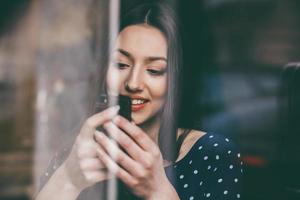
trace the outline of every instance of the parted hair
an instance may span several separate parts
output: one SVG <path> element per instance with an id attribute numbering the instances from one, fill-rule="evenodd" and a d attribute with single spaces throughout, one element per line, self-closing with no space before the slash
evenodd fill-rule
<path id="1" fill-rule="evenodd" d="M 155 28 L 156 28 L 162 32 L 166 38 L 167 42 L 167 91 L 165 104 L 163 107 L 161 119 L 161 125 L 158 138 L 159 147 L 165 160 L 174 161 L 178 155 L 176 144 L 177 128 L 177 119 L 178 107 L 180 98 L 179 85 L 181 81 L 180 74 L 180 67 L 182 64 L 181 58 L 182 58 L 180 37 L 179 37 L 175 12 L 170 6 L 163 2 L 156 1 L 136 5 L 122 12 L 120 16 L 119 32 L 131 25 L 146 24 Z M 99 68 L 100 79 L 98 82 L 98 90 L 102 91 L 102 92 L 106 90 L 106 77 L 108 64 L 101 65 L 103 66 Z M 102 64 L 104 59 L 108 62 L 107 58 L 108 54 L 103 54 L 107 52 L 101 52 Z"/>

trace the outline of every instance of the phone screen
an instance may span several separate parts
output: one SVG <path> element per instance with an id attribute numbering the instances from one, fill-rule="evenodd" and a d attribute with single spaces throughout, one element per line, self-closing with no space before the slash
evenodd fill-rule
<path id="1" fill-rule="evenodd" d="M 98 97 L 95 108 L 95 113 L 101 112 L 110 106 L 114 105 L 118 105 L 120 106 L 119 115 L 123 116 L 125 118 L 130 121 L 132 120 L 131 115 L 131 101 L 130 97 L 122 95 L 114 96 L 109 96 L 105 94 L 103 94 Z"/>

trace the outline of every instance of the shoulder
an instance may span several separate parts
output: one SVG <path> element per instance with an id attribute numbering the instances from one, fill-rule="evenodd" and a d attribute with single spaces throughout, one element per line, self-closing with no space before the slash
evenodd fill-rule
<path id="1" fill-rule="evenodd" d="M 186 155 L 182 160 L 176 164 L 176 172 L 180 174 L 178 177 L 178 188 L 182 187 L 182 184 L 186 185 L 189 189 L 190 194 L 186 194 L 187 195 L 193 194 L 196 197 L 209 197 L 212 199 L 222 199 L 226 197 L 226 199 L 238 199 L 241 197 L 242 189 L 242 177 L 243 171 L 240 152 L 236 145 L 231 139 L 218 134 L 206 133 L 201 136 L 196 137 L 192 135 L 186 138 L 186 140 L 193 138 L 193 143 Z M 190 134 L 195 134 L 198 132 L 193 130 Z M 185 195 L 185 190 L 182 194 Z"/>
<path id="2" fill-rule="evenodd" d="M 200 156 L 208 159 L 209 160 L 213 158 L 219 158 L 232 159 L 236 158 L 239 159 L 241 155 L 239 149 L 236 145 L 231 139 L 221 135 L 212 133 L 206 133 L 201 131 L 195 130 L 191 130 L 189 134 L 184 141 L 180 149 L 179 157 L 178 157 L 177 161 L 188 155 L 194 157 L 198 157 Z"/>
<path id="3" fill-rule="evenodd" d="M 230 155 L 231 154 L 236 153 L 239 151 L 235 143 L 229 138 L 225 137 L 221 135 L 215 134 L 207 134 L 205 140 L 203 140 L 201 144 L 198 144 L 202 146 L 203 151 L 205 151 L 209 154 L 226 154 Z"/>
<path id="4" fill-rule="evenodd" d="M 181 147 L 180 148 L 179 155 L 177 161 L 181 160 L 181 159 L 187 155 L 194 145 L 196 145 L 197 141 L 201 140 L 199 139 L 206 135 L 206 133 L 198 130 L 190 130 L 188 134 L 182 143 Z M 182 131 L 184 130 L 180 129 L 178 131 L 178 136 L 184 132 Z"/>
<path id="5" fill-rule="evenodd" d="M 241 154 L 239 149 L 233 141 L 229 138 L 216 134 L 211 134 L 207 133 L 207 134 L 198 140 L 191 149 L 188 154 L 191 160 L 195 160 L 195 165 L 204 167 L 210 175 L 219 176 L 224 176 L 222 177 L 229 176 L 240 177 L 243 172 L 243 163 L 241 159 Z M 212 169 L 213 173 L 209 173 Z"/>
<path id="6" fill-rule="evenodd" d="M 190 150 L 194 150 L 190 152 L 194 158 L 200 156 L 204 159 L 211 162 L 217 162 L 220 160 L 224 162 L 228 161 L 233 162 L 231 161 L 239 162 L 241 156 L 239 148 L 236 145 L 231 139 L 218 134 L 214 134 L 208 133 L 203 137 L 201 138 L 194 144 L 195 146 Z"/>
<path id="7" fill-rule="evenodd" d="M 236 145 L 232 140 L 221 135 L 215 134 L 207 134 L 204 140 L 199 143 L 197 148 L 192 148 L 197 151 L 191 152 L 194 161 L 196 159 L 195 165 L 199 166 L 204 169 L 201 171 L 205 176 L 205 185 L 207 189 L 206 194 L 213 198 L 217 198 L 240 199 L 242 193 L 243 173 L 243 163 L 241 159 L 241 155 L 239 149 Z"/>

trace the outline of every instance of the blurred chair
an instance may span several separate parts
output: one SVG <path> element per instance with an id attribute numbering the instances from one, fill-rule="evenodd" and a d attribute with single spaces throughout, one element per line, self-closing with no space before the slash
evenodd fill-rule
<path id="1" fill-rule="evenodd" d="M 280 158 L 282 166 L 280 173 L 281 180 L 283 185 L 283 188 L 287 198 L 285 199 L 300 199 L 300 155 L 299 157 L 300 149 L 300 62 L 296 63 L 290 63 L 286 65 L 283 71 L 282 76 L 280 94 L 280 104 L 281 120 L 282 124 L 281 129 L 282 129 Z"/>

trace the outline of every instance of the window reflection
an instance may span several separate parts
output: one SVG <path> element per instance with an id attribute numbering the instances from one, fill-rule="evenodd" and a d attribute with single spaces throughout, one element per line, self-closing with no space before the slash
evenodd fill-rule
<path id="1" fill-rule="evenodd" d="M 178 1 L 178 14 L 181 25 L 184 45 L 184 75 L 189 78 L 184 79 L 181 122 L 183 126 L 191 125 L 206 131 L 218 133 L 232 137 L 241 149 L 245 166 L 245 199 L 281 199 L 281 195 L 294 195 L 296 199 L 299 182 L 293 178 L 298 176 L 292 172 L 300 163 L 293 157 L 297 157 L 298 129 L 288 123 L 290 116 L 286 109 L 292 112 L 293 120 L 298 116 L 298 97 L 290 99 L 286 91 L 296 87 L 298 81 L 286 76 L 285 64 L 299 60 L 299 2 L 295 0 L 271 1 L 213 0 L 215 1 Z M 73 142 L 76 132 L 72 132 L 88 114 L 88 91 L 95 82 L 98 69 L 94 62 L 93 51 L 97 51 L 105 64 L 104 53 L 98 52 L 100 48 L 90 41 L 101 41 L 103 46 L 108 46 L 104 39 L 108 26 L 107 11 L 108 1 L 99 1 L 96 8 L 100 10 L 97 20 L 92 20 L 90 11 L 96 1 L 55 1 L 37 0 L 24 3 L 10 0 L 1 2 L 0 29 L 0 168 L 0 199 L 29 199 L 34 193 L 35 183 L 39 183 L 39 175 L 45 171 L 51 158 L 64 141 Z M 128 7 L 139 1 L 122 1 L 122 8 Z M 286 101 L 293 101 L 292 107 L 287 107 Z M 100 27 L 96 32 L 91 26 Z"/>

